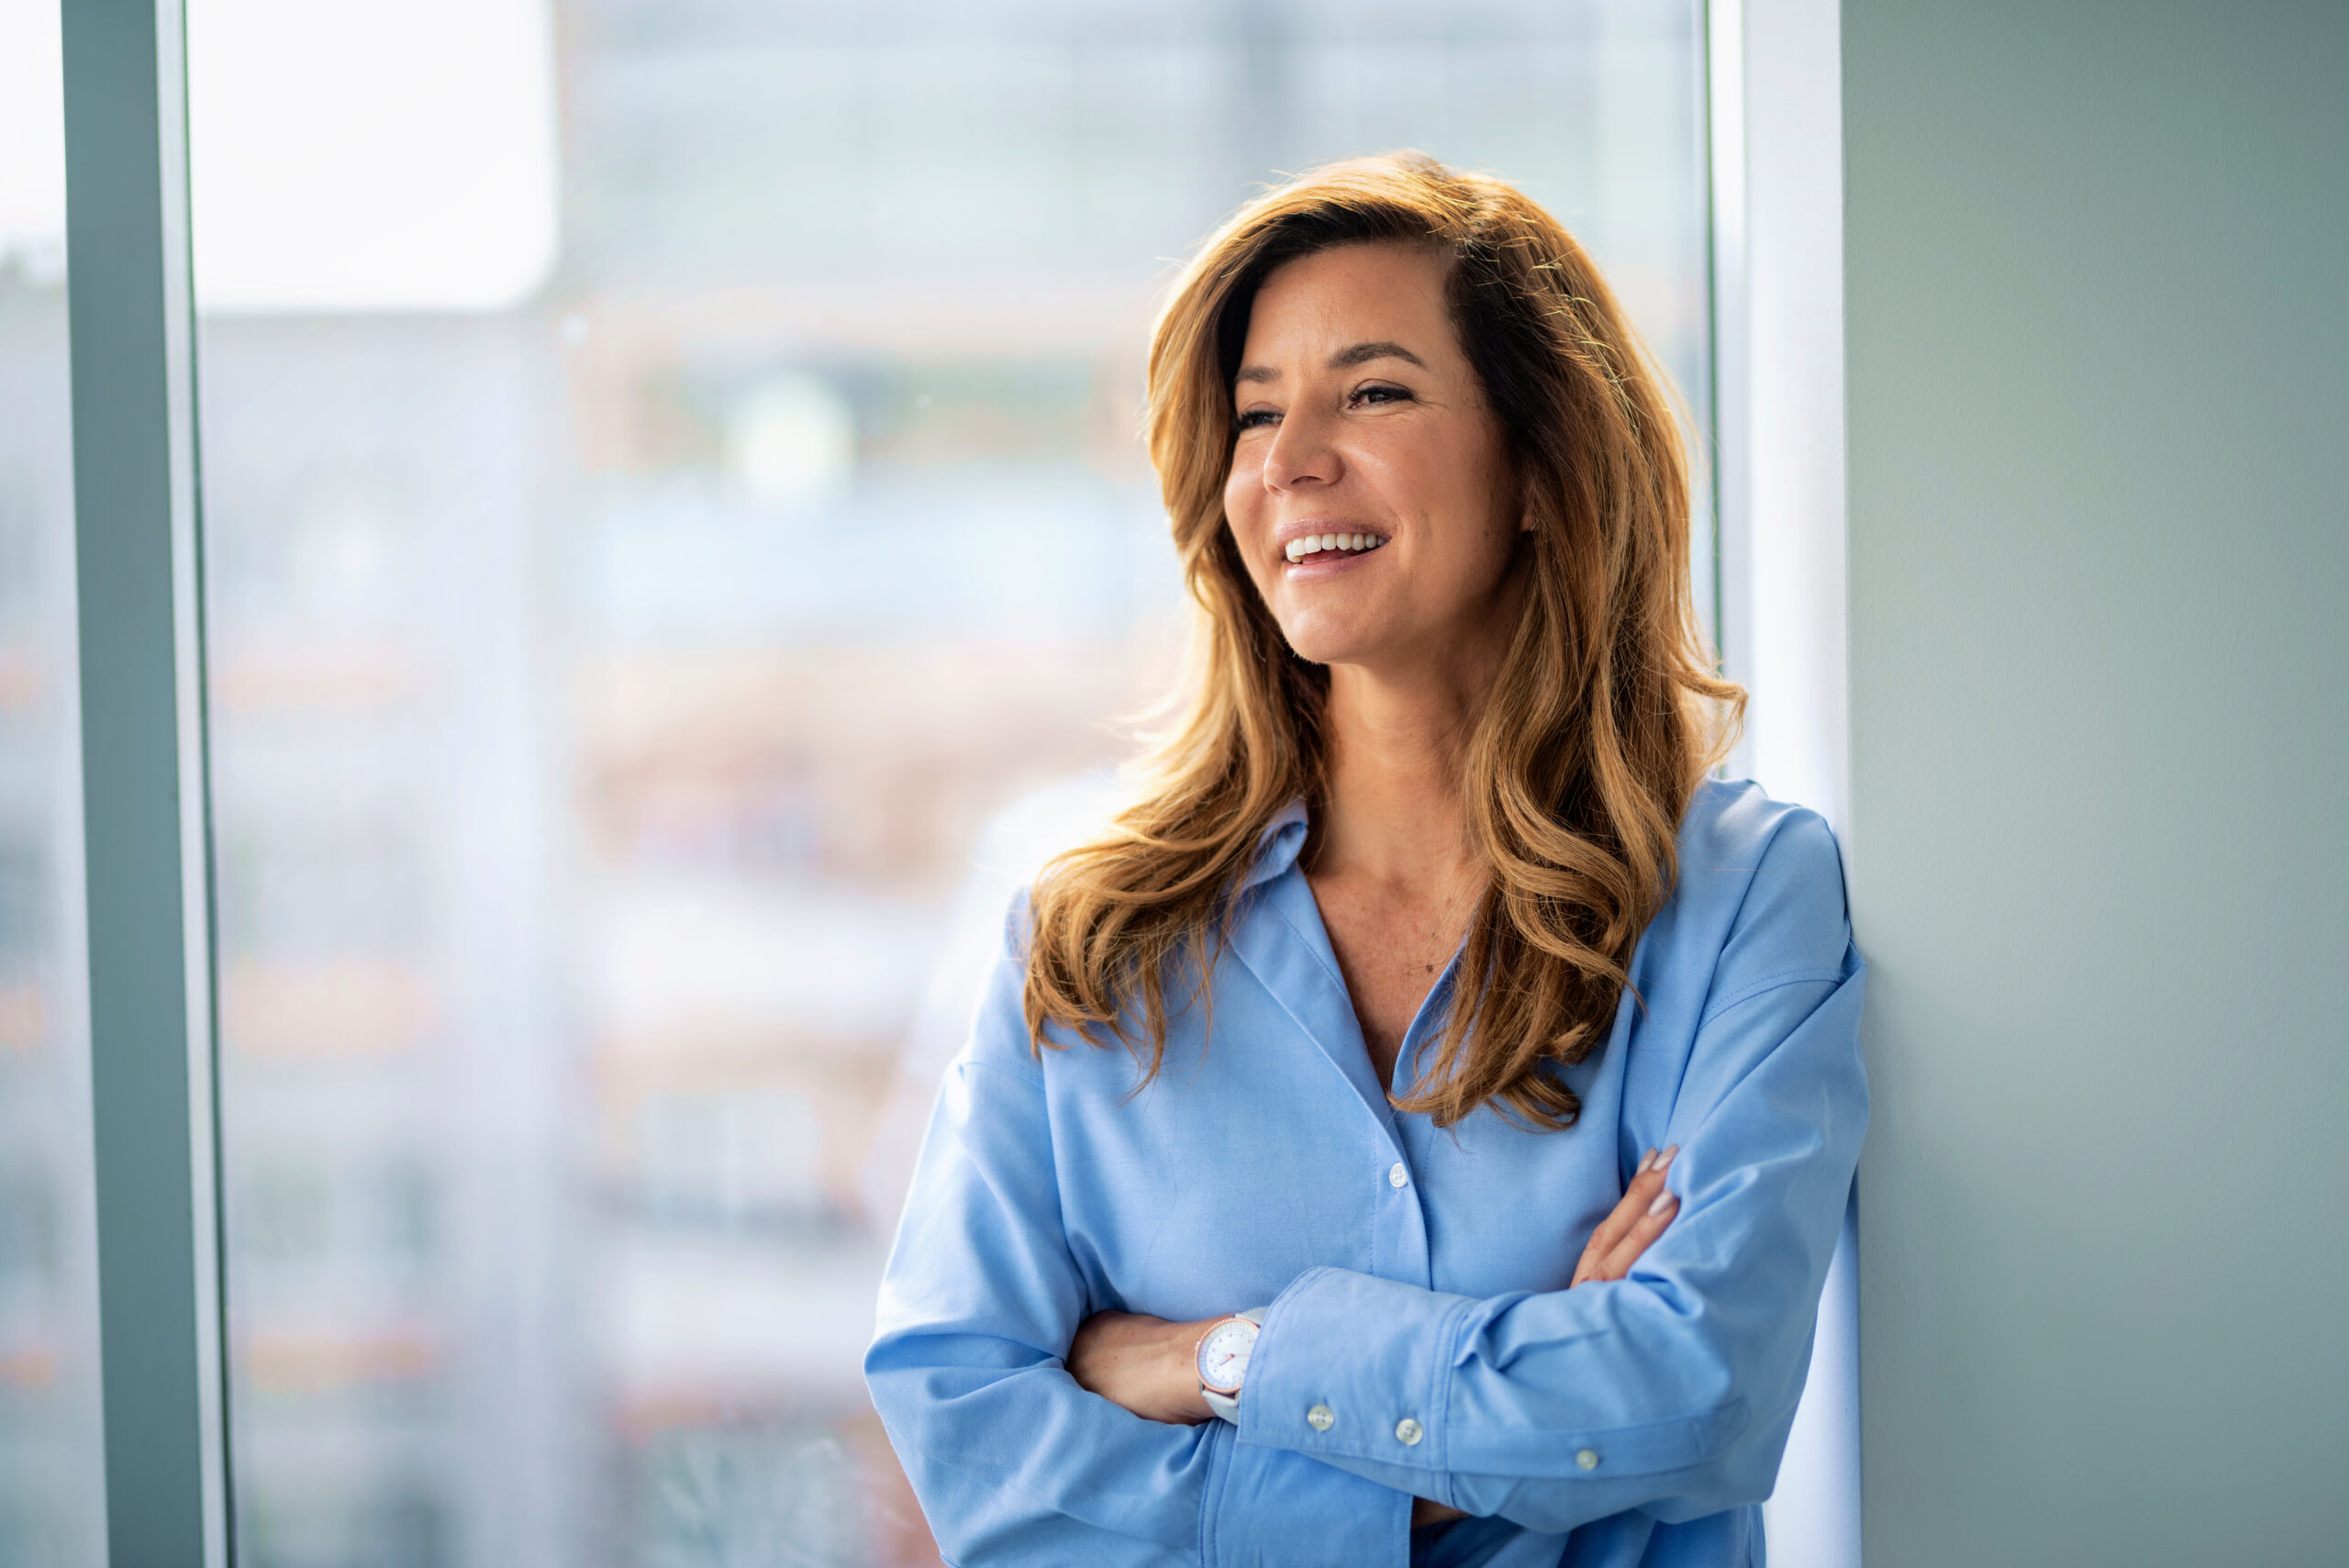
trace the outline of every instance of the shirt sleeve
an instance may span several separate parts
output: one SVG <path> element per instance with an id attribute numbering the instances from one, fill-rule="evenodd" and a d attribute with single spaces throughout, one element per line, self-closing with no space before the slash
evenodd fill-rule
<path id="1" fill-rule="evenodd" d="M 1817 1308 L 1865 1129 L 1868 1101 L 1857 1040 L 1865 970 L 1850 942 L 1838 858 L 1823 821 L 1802 812 L 1770 840 L 1720 954 L 1668 1126 L 1681 1212 L 1623 1281 L 1474 1300 L 1336 1268 L 1304 1273 L 1274 1303 L 1252 1353 L 1240 1443 L 1307 1454 L 1371 1480 L 1552 1534 L 1634 1507 L 1678 1522 L 1767 1497 L 1807 1373 Z"/>
<path id="2" fill-rule="evenodd" d="M 952 1564 L 1258 1565 L 1269 1568 L 1408 1563 L 1409 1496 L 1300 1452 L 1241 1445 L 1224 1421 L 1193 1427 L 1151 1422 L 1079 1387 L 1063 1363 L 1077 1326 L 1095 1307 L 1063 1236 L 1043 1074 L 1030 1056 L 1020 1006 L 1021 969 L 1008 943 L 990 981 L 970 1045 L 951 1069 L 938 1098 L 881 1292 L 876 1338 L 864 1362 L 869 1390 L 946 1560 Z"/>

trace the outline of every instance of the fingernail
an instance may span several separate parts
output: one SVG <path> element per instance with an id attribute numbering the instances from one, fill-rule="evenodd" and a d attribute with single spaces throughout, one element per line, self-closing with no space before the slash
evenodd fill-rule
<path id="1" fill-rule="evenodd" d="M 1675 1195 L 1667 1189 L 1659 1194 L 1647 1211 L 1649 1217 L 1655 1217 L 1663 1214 L 1676 1202 Z"/>
<path id="2" fill-rule="evenodd" d="M 1672 1145 L 1664 1149 L 1655 1162 L 1655 1169 L 1660 1171 L 1668 1167 L 1678 1151 L 1678 1145 Z"/>
<path id="3" fill-rule="evenodd" d="M 1635 1175 L 1645 1173 L 1656 1159 L 1657 1151 L 1651 1146 L 1647 1151 L 1635 1172 Z"/>

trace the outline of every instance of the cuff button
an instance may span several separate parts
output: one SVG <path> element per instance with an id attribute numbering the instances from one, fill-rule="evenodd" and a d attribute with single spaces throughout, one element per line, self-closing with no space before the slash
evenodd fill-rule
<path id="1" fill-rule="evenodd" d="M 1308 1409 L 1306 1415 L 1307 1423 L 1317 1431 L 1327 1432 L 1335 1423 L 1335 1413 L 1325 1404 L 1317 1404 Z"/>
<path id="2" fill-rule="evenodd" d="M 1600 1462 L 1600 1457 L 1597 1451 L 1586 1448 L 1578 1451 L 1575 1457 L 1575 1463 L 1582 1470 L 1586 1472 L 1595 1470 Z"/>
<path id="3" fill-rule="evenodd" d="M 1421 1440 L 1424 1434 L 1421 1425 L 1415 1419 L 1407 1417 L 1399 1421 L 1395 1429 L 1395 1435 L 1397 1440 L 1407 1446 L 1416 1446 Z"/>

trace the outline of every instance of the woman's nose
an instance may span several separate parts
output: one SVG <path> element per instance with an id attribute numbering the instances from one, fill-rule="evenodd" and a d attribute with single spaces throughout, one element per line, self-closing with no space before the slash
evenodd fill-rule
<path id="1" fill-rule="evenodd" d="M 1341 467 L 1334 447 L 1329 439 L 1328 421 L 1293 410 L 1282 417 L 1264 457 L 1263 478 L 1266 488 L 1282 491 L 1335 482 Z"/>

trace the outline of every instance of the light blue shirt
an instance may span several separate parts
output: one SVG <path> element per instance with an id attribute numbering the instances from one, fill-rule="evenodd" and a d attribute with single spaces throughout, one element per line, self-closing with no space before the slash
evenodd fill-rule
<path id="1" fill-rule="evenodd" d="M 1817 1307 L 1864 1133 L 1868 1104 L 1857 1039 L 1865 971 L 1850 937 L 1837 846 L 1821 818 L 1743 785 L 1706 784 L 1682 825 L 1677 887 L 1642 938 L 1606 1047 L 1564 1073 L 1584 1108 L 1570 1130 L 1532 1132 L 1489 1106 L 1449 1129 L 1393 1111 L 1376 1080 L 1308 884 L 1297 863 L 1308 822 L 1295 806 L 1268 829 L 1212 983 L 1211 1030 L 1195 1007 L 1172 1024 L 1163 1074 L 1137 1095 L 1130 1055 L 1083 1045 L 1032 1054 L 1022 1022 L 1019 906 L 972 1034 L 942 1085 L 882 1290 L 867 1382 L 947 1561 L 955 1564 L 1255 1564 L 1266 1568 L 1760 1563 L 1761 1517 L 1805 1380 Z M 1234 1425 L 1152 1423 L 1079 1388 L 1062 1362 L 1080 1322 L 1103 1308 L 1194 1320 L 1270 1303 Z M 1676 1143 L 1680 1213 L 1625 1280 L 1566 1289 L 1586 1238 L 1617 1202 L 1645 1149 Z M 1404 1038 L 1397 1085 L 1440 1033 L 1448 971 Z M 1428 1497 L 1477 1516 L 1412 1540 L 1411 1498 Z"/>

